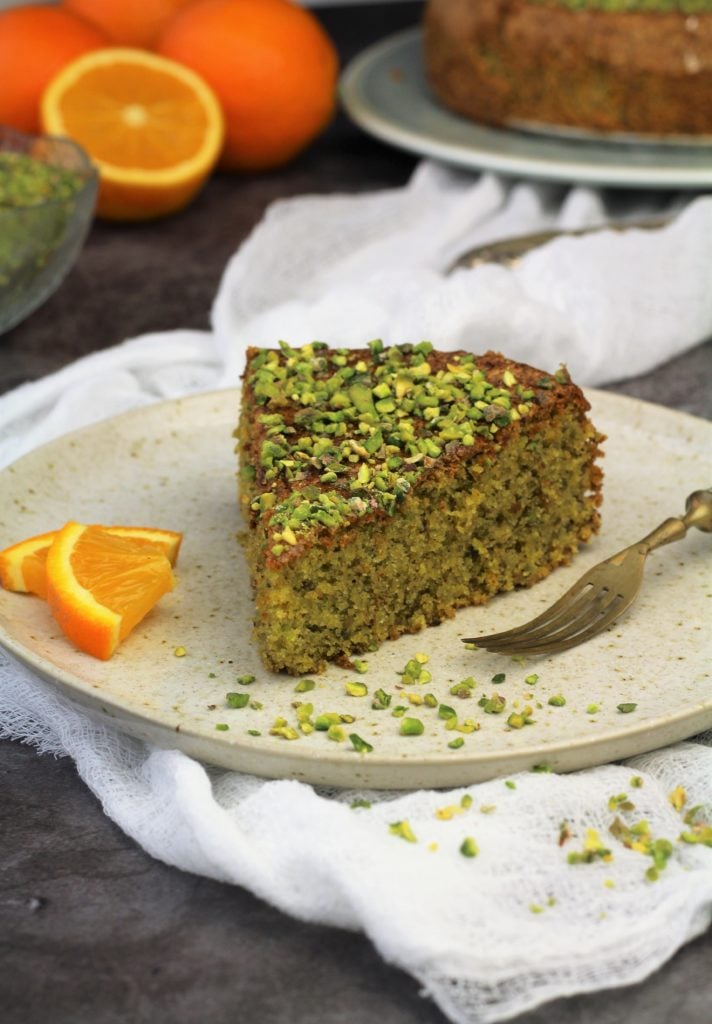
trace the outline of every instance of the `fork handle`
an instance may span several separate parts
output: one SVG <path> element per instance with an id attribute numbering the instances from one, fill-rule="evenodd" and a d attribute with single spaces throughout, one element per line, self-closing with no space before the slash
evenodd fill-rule
<path id="1" fill-rule="evenodd" d="M 712 489 L 694 491 L 686 500 L 686 510 L 684 516 L 680 518 L 672 517 L 667 519 L 639 543 L 638 548 L 643 548 L 645 554 L 657 548 L 680 539 L 685 536 L 689 528 L 693 526 L 705 532 L 712 532 Z"/>

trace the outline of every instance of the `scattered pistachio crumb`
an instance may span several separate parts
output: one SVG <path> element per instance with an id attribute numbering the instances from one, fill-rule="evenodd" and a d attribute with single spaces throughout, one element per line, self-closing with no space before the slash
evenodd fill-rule
<path id="1" fill-rule="evenodd" d="M 495 674 L 491 679 L 492 683 L 499 684 L 504 683 L 506 679 L 506 675 L 503 671 Z"/>
<path id="2" fill-rule="evenodd" d="M 594 703 L 590 703 L 586 709 L 586 713 L 592 715 L 598 713 L 600 709 L 600 705 Z"/>
<path id="3" fill-rule="evenodd" d="M 313 690 L 315 687 L 315 681 L 311 679 L 302 679 L 296 684 L 294 688 L 294 692 L 304 693 Z"/>
<path id="4" fill-rule="evenodd" d="M 250 698 L 248 693 L 232 692 L 228 692 L 225 697 L 227 706 L 232 709 L 238 709 L 246 707 L 249 702 Z"/>
<path id="5" fill-rule="evenodd" d="M 620 713 L 625 714 L 631 713 L 635 711 L 637 707 L 637 703 L 631 702 L 626 703 L 621 703 L 617 705 L 617 709 Z"/>
<path id="6" fill-rule="evenodd" d="M 631 787 L 636 788 L 640 788 L 644 785 L 644 781 L 642 777 L 638 775 L 631 777 L 630 782 Z"/>
<path id="7" fill-rule="evenodd" d="M 449 748 L 453 749 L 457 749 L 461 748 L 464 744 L 464 737 L 460 736 L 454 739 L 447 744 Z"/>
<path id="8" fill-rule="evenodd" d="M 349 738 L 355 750 L 359 753 L 369 753 L 373 751 L 373 747 L 371 744 L 364 740 L 356 733 L 349 734 Z"/>
<path id="9" fill-rule="evenodd" d="M 512 780 L 505 780 L 505 786 L 511 790 L 515 790 L 517 787 L 516 788 L 516 783 Z"/>
<path id="10" fill-rule="evenodd" d="M 350 809 L 357 809 L 361 808 L 366 809 L 370 809 L 372 806 L 371 802 L 365 799 L 361 798 L 357 798 L 352 801 L 350 805 Z"/>
<path id="11" fill-rule="evenodd" d="M 418 719 L 409 717 L 403 717 L 400 723 L 399 734 L 405 736 L 418 736 L 424 734 L 424 725 L 422 721 Z"/>
<path id="12" fill-rule="evenodd" d="M 216 723 L 215 728 L 218 731 L 228 731 L 230 727 L 229 724 L 225 723 Z"/>
<path id="13" fill-rule="evenodd" d="M 540 914 L 544 912 L 544 908 L 539 904 L 531 903 L 529 907 L 530 912 L 534 914 Z"/>
<path id="14" fill-rule="evenodd" d="M 259 730 L 253 729 L 247 729 L 247 734 L 251 736 L 261 736 L 261 732 Z"/>
<path id="15" fill-rule="evenodd" d="M 346 734 L 341 725 L 333 724 L 329 726 L 327 733 L 327 739 L 337 742 L 343 742 L 346 738 Z"/>
<path id="16" fill-rule="evenodd" d="M 240 675 L 237 679 L 237 683 L 240 685 L 246 686 L 250 685 L 255 682 L 256 676 L 252 674 L 246 674 Z"/>
<path id="17" fill-rule="evenodd" d="M 174 656 L 178 658 L 185 657 L 187 653 L 187 649 L 183 646 L 179 646 L 174 649 Z"/>
<path id="18" fill-rule="evenodd" d="M 362 682 L 355 681 L 345 683 L 345 691 L 349 696 L 356 697 L 365 697 L 368 693 L 368 687 Z"/>
<path id="19" fill-rule="evenodd" d="M 681 786 L 676 786 L 668 795 L 668 799 L 672 806 L 679 812 L 680 812 L 686 803 L 687 797 L 685 789 Z"/>
<path id="20" fill-rule="evenodd" d="M 470 858 L 476 857 L 479 851 L 476 841 L 472 836 L 468 836 L 463 841 L 458 851 L 464 856 Z"/>
<path id="21" fill-rule="evenodd" d="M 473 802 L 473 798 L 471 794 L 466 793 L 461 797 L 460 804 L 464 809 L 468 809 L 472 806 Z"/>
<path id="22" fill-rule="evenodd" d="M 364 660 L 355 658 L 352 662 L 353 669 L 360 674 L 365 674 L 368 670 L 368 663 Z"/>
<path id="23" fill-rule="evenodd" d="M 566 703 L 566 699 L 561 695 L 552 695 L 548 700 L 548 704 L 552 706 L 559 707 L 563 707 Z"/>
<path id="24" fill-rule="evenodd" d="M 391 823 L 389 826 L 389 832 L 409 842 L 413 843 L 417 842 L 417 838 L 413 832 L 409 822 L 404 819 L 404 820 Z"/>
<path id="25" fill-rule="evenodd" d="M 611 889 L 615 888 L 615 881 L 610 878 L 606 878 L 603 883 L 606 888 Z"/>
<path id="26" fill-rule="evenodd" d="M 537 683 L 539 679 L 539 675 L 535 673 L 531 673 L 525 677 L 525 682 L 529 685 L 533 685 Z"/>

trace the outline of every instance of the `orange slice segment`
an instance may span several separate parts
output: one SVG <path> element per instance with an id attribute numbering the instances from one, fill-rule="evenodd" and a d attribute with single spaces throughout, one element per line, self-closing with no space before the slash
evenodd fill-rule
<path id="1" fill-rule="evenodd" d="M 91 52 L 67 64 L 47 86 L 41 100 L 41 122 L 46 133 L 70 136 L 86 149 L 100 172 L 100 191 L 97 209 L 98 215 L 117 220 L 138 220 L 162 216 L 180 209 L 192 199 L 210 173 L 220 153 L 225 132 L 221 107 L 213 91 L 198 74 L 176 62 L 142 50 L 126 48 L 106 48 Z"/>
<path id="2" fill-rule="evenodd" d="M 174 587 L 174 579 L 170 563 L 164 554 L 149 545 L 137 545 L 128 538 L 113 535 L 103 528 L 69 521 L 57 534 L 47 554 L 47 599 L 53 615 L 67 637 L 81 650 L 103 660 L 111 657 L 118 645 L 155 605 L 162 596 Z"/>
<path id="3" fill-rule="evenodd" d="M 31 537 L 15 544 L 0 552 L 0 583 L 4 589 L 16 592 L 33 593 L 43 597 L 46 595 L 45 568 L 47 552 L 57 532 L 53 531 Z"/>
<path id="4" fill-rule="evenodd" d="M 58 531 L 51 531 L 26 539 L 0 551 L 0 584 L 6 590 L 23 593 L 31 593 L 46 599 L 47 592 L 46 573 L 47 553 Z M 175 567 L 182 540 L 182 533 L 150 527 L 112 526 L 103 528 L 110 534 L 128 539 L 138 545 L 149 545 L 162 552 L 168 559 L 171 565 Z"/>

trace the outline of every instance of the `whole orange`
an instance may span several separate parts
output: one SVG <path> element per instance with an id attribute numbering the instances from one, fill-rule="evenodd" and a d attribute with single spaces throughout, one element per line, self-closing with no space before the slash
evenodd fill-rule
<path id="1" fill-rule="evenodd" d="M 84 18 L 105 32 L 113 44 L 144 48 L 152 47 L 161 31 L 180 9 L 193 0 L 63 0 L 63 7 Z"/>
<path id="2" fill-rule="evenodd" d="M 171 20 L 156 46 L 159 53 L 191 67 L 210 84 L 221 102 L 226 123 L 226 139 L 219 165 L 226 169 L 263 170 L 284 164 L 302 150 L 326 125 L 334 110 L 338 62 L 335 47 L 315 16 L 287 0 L 198 0 Z"/>
<path id="3" fill-rule="evenodd" d="M 85 52 L 107 45 L 107 37 L 102 31 L 63 9 L 47 5 L 34 5 L 12 8 L 0 13 L 0 122 L 26 132 L 39 132 L 39 99 L 47 83 L 67 63 Z"/>

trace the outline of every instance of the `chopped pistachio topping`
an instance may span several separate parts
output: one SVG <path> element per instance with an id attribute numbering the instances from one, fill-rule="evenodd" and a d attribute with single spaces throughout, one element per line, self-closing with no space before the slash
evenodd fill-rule
<path id="1" fill-rule="evenodd" d="M 182 646 L 179 646 L 174 649 L 174 657 L 181 658 L 186 656 L 187 652 L 186 648 Z"/>
<path id="2" fill-rule="evenodd" d="M 452 749 L 457 749 L 461 748 L 464 744 L 464 737 L 460 736 L 454 739 L 448 743 L 448 747 Z"/>
<path id="3" fill-rule="evenodd" d="M 366 809 L 370 809 L 372 806 L 371 802 L 365 799 L 361 798 L 357 798 L 351 802 L 350 807 L 352 809 L 357 809 L 361 808 Z"/>
<path id="4" fill-rule="evenodd" d="M 345 683 L 345 690 L 348 695 L 354 697 L 365 697 L 368 693 L 368 687 L 363 683 L 355 681 Z"/>
<path id="5" fill-rule="evenodd" d="M 246 686 L 250 685 L 256 681 L 256 676 L 252 674 L 246 674 L 238 676 L 237 681 L 238 685 Z"/>
<path id="6" fill-rule="evenodd" d="M 512 790 L 516 790 L 516 783 L 512 780 L 505 780 L 505 783 L 504 783 L 506 787 Z"/>
<path id="7" fill-rule="evenodd" d="M 621 703 L 617 705 L 617 710 L 621 713 L 625 714 L 630 713 L 635 711 L 637 707 L 637 703 L 630 702 L 626 703 Z"/>
<path id="8" fill-rule="evenodd" d="M 228 731 L 230 727 L 229 724 L 225 723 L 216 723 L 215 728 L 218 731 Z"/>
<path id="9" fill-rule="evenodd" d="M 295 548 L 309 531 L 339 526 L 370 513 L 392 514 L 418 480 L 441 457 L 461 448 L 473 448 L 477 438 L 490 440 L 498 431 L 528 415 L 538 398 L 533 390 L 525 391 L 509 368 L 486 375 L 470 353 L 453 353 L 446 359 L 431 357 L 432 347 L 428 342 L 377 349 L 372 345 L 369 360 L 349 349 L 330 350 L 316 342 L 296 349 L 281 341 L 279 350 L 260 350 L 250 359 L 246 376 L 258 407 L 257 418 L 263 430 L 255 473 L 256 493 L 250 507 L 257 517 L 265 517 L 271 531 L 270 550 L 277 557 Z M 286 483 L 292 493 L 281 499 Z"/>
<path id="10" fill-rule="evenodd" d="M 548 700 L 548 704 L 555 707 L 563 707 L 566 703 L 566 699 L 561 695 L 552 695 Z"/>
<path id="11" fill-rule="evenodd" d="M 642 777 L 638 775 L 631 777 L 630 781 L 630 785 L 634 788 L 640 788 L 644 785 L 644 781 Z"/>
<path id="12" fill-rule="evenodd" d="M 598 713 L 600 710 L 600 705 L 594 703 L 590 703 L 586 709 L 586 713 L 592 715 Z"/>

